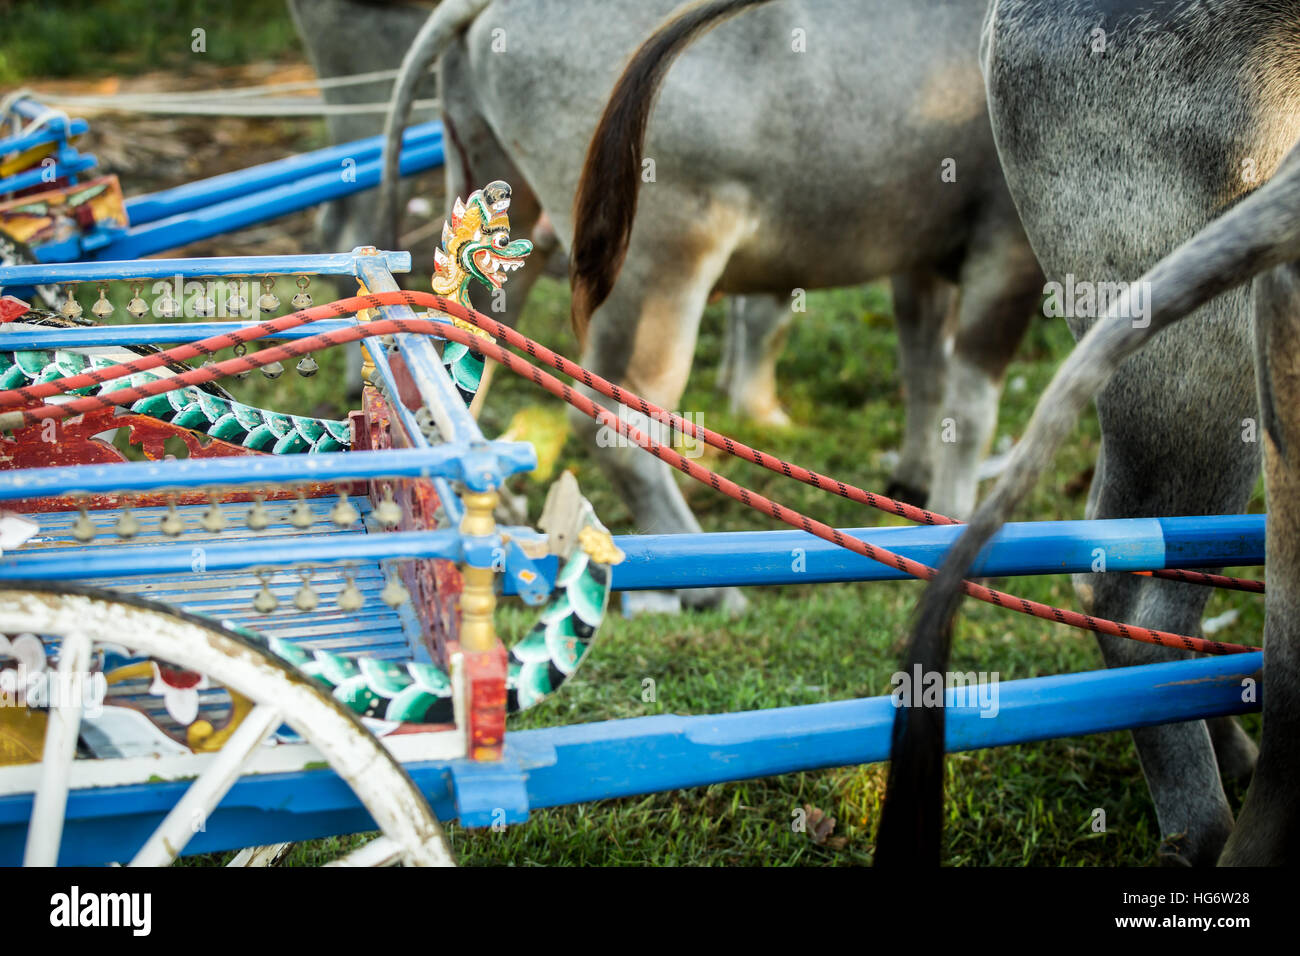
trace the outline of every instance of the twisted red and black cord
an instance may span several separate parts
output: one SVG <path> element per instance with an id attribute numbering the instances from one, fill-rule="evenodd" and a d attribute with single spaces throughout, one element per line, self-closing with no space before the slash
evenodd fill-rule
<path id="1" fill-rule="evenodd" d="M 54 395 L 160 367 L 168 362 L 205 356 L 323 318 L 339 318 L 364 309 L 387 305 L 426 306 L 469 322 L 607 396 L 641 412 L 732 455 L 845 498 L 914 521 L 930 525 L 959 524 L 957 520 L 823 476 L 695 424 L 609 382 L 494 319 L 433 293 L 395 291 L 360 295 L 328 303 L 113 366 L 11 390 L 0 391 L 0 407 L 26 404 Z M 1264 592 L 1264 582 L 1183 569 L 1158 569 L 1140 574 L 1183 582 L 1258 593 Z"/>
<path id="2" fill-rule="evenodd" d="M 0 391 L 0 407 L 26 404 L 54 395 L 156 368 L 169 362 L 216 354 L 222 350 L 324 318 L 348 316 L 362 309 L 389 305 L 426 306 L 471 323 L 609 397 L 657 419 L 734 456 L 744 458 L 767 469 L 874 508 L 929 525 L 956 524 L 960 521 L 868 491 L 837 479 L 825 477 L 686 420 L 614 385 L 496 320 L 436 294 L 396 291 L 355 296 L 304 310 L 110 367 L 20 388 Z M 1182 569 L 1160 569 L 1140 574 L 1185 582 L 1263 593 L 1265 583 Z"/>
<path id="3" fill-rule="evenodd" d="M 384 319 L 295 341 L 128 388 L 0 415 L 0 428 L 9 429 L 138 401 L 149 397 L 372 336 L 394 334 L 428 334 L 460 343 L 520 374 L 690 476 L 767 515 L 913 577 L 930 581 L 938 572 L 933 568 L 844 534 L 837 529 L 782 506 L 690 460 L 639 431 L 607 409 L 505 348 L 455 326 L 428 320 Z M 358 296 L 140 359 L 146 363 L 212 353 L 218 340 L 225 347 L 278 331 L 326 315 L 339 315 L 338 309 L 352 310 L 398 304 L 430 306 L 462 318 L 525 349 L 557 370 L 573 369 L 573 376 L 593 389 L 643 413 L 666 416 L 678 428 L 740 456 L 742 448 L 755 462 L 823 488 L 828 481 L 835 493 L 896 503 L 901 511 L 928 512 L 827 479 L 681 419 L 591 373 L 494 320 L 433 294 L 402 292 Z M 1087 630 L 1190 651 L 1217 654 L 1252 652 L 1259 648 L 1215 641 L 1114 622 L 1025 599 L 967 581 L 962 584 L 965 593 L 987 603 Z M 0 393 L 0 405 L 16 394 L 30 400 L 30 391 L 68 383 L 67 388 L 84 387 L 73 383 L 85 375 Z M 138 368 L 89 380 L 97 383 L 149 368 L 130 362 Z M 931 523 L 955 523 L 948 519 L 932 516 Z M 87 375 L 118 371 L 106 368 Z"/>

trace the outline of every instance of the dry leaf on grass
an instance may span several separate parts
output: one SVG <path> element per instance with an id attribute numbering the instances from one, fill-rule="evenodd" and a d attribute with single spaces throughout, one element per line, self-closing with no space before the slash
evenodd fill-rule
<path id="1" fill-rule="evenodd" d="M 841 850 L 847 843 L 847 838 L 842 836 L 832 836 L 836 825 L 836 819 L 827 815 L 819 808 L 809 805 L 803 805 L 807 820 L 807 834 L 816 845 L 826 847 L 833 850 Z"/>

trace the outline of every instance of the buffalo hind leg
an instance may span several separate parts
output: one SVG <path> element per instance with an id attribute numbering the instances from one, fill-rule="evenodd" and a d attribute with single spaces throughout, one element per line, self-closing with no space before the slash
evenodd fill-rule
<path id="1" fill-rule="evenodd" d="M 1103 440 L 1103 464 L 1095 476 L 1095 506 L 1090 517 L 1098 519 L 1236 513 L 1246 505 L 1259 473 L 1258 445 L 1242 441 L 1241 420 L 1257 415 L 1249 364 L 1230 360 L 1248 348 L 1222 316 L 1245 306 L 1230 299 L 1249 294 L 1244 289 L 1229 293 L 1208 311 L 1163 334 L 1152 347 L 1131 357 L 1096 397 Z M 1217 753 L 1204 720 L 1136 729 L 1132 734 L 1155 808 L 1162 839 L 1159 861 L 1170 864 L 1211 865 L 1216 861 L 1232 828 L 1232 814 L 1221 782 L 1220 765 L 1232 766 L 1225 749 L 1236 738 L 1219 732 L 1221 753 Z M 1197 633 L 1209 588 L 1112 572 L 1077 578 L 1085 604 L 1096 616 L 1183 634 Z M 1107 636 L 1098 639 L 1107 667 L 1133 666 L 1188 657 L 1187 653 Z M 1184 378 L 1205 380 L 1215 375 L 1213 401 L 1189 403 L 1167 383 Z"/>
<path id="2" fill-rule="evenodd" d="M 956 298 L 954 286 L 938 277 L 927 273 L 917 273 L 892 277 L 893 305 L 898 341 L 899 366 L 905 413 L 904 435 L 901 453 L 885 491 L 886 496 L 918 506 L 926 505 L 933 475 L 934 436 L 946 378 L 945 340 L 950 335 Z"/>
<path id="3" fill-rule="evenodd" d="M 1244 787 L 1250 782 L 1258 756 L 1258 746 L 1235 717 L 1219 717 L 1207 721 L 1217 763 L 1222 781 Z"/>
<path id="4" fill-rule="evenodd" d="M 718 387 L 728 395 L 730 412 L 771 427 L 785 427 L 791 423 L 777 396 L 775 368 L 784 344 L 793 314 L 787 300 L 779 296 L 749 295 L 729 297 L 726 330 Z"/>
<path id="5" fill-rule="evenodd" d="M 593 315 L 582 355 L 582 365 L 600 376 L 623 385 L 657 405 L 676 412 L 692 366 L 700 318 L 711 289 L 726 260 L 727 250 L 691 255 L 678 244 L 658 243 L 656 255 L 638 254 L 635 243 L 610 297 Z M 668 465 L 614 432 L 572 409 L 570 416 L 576 431 L 593 447 L 596 459 L 630 512 L 637 534 L 699 533 L 701 529 Z M 683 589 L 676 594 L 680 604 L 691 607 L 721 606 L 738 611 L 746 603 L 736 588 Z M 632 410 L 615 406 L 611 401 L 588 390 L 588 395 L 661 443 L 669 442 L 669 431 L 663 423 L 649 422 Z M 647 597 L 628 600 L 625 594 L 624 608 L 673 609 Z M 687 437 L 676 449 L 690 459 L 703 450 L 701 441 Z"/>
<path id="6" fill-rule="evenodd" d="M 952 344 L 938 426 L 932 429 L 934 471 L 928 508 L 965 521 L 975 508 L 979 464 L 990 443 L 996 424 L 1003 377 L 1043 293 L 1043 278 L 1036 261 L 1018 231 L 979 243 L 969 252 L 962 268 L 957 328 Z"/>

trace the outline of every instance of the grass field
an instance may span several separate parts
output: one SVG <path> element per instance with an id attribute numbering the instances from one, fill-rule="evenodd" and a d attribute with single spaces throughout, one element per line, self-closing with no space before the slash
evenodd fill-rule
<path id="1" fill-rule="evenodd" d="M 733 618 L 714 612 L 608 620 L 581 672 L 553 699 L 510 722 L 513 729 L 662 713 L 692 714 L 756 709 L 887 693 L 919 585 L 900 582 L 781 587 L 752 592 L 748 611 Z M 486 865 L 837 865 L 869 862 L 884 789 L 883 765 L 807 773 L 535 812 L 529 822 L 499 832 L 452 829 L 453 844 L 463 863 Z M 1150 865 L 1158 842 L 1155 818 L 1127 732 L 949 756 L 946 862 L 955 865 Z M 901 414 L 887 289 L 877 285 L 811 294 L 779 367 L 782 395 L 796 425 L 786 430 L 759 429 L 729 416 L 714 389 L 722 322 L 720 306 L 706 313 L 693 377 L 679 411 L 695 413 L 711 428 L 870 489 L 882 488 L 888 475 L 880 454 L 899 445 Z M 1099 668 L 1102 662 L 1091 636 L 967 601 L 957 636 L 953 670 L 997 671 L 1003 680 Z M 1019 436 L 1040 393 L 1073 341 L 1060 320 L 1037 321 L 1010 372 L 998 435 Z M 1024 520 L 1081 517 L 1097 441 L 1096 417 L 1089 415 L 1022 511 Z M 707 450 L 703 463 L 770 497 L 841 527 L 901 522 Z M 567 325 L 567 288 L 543 279 L 521 323 L 522 332 L 572 355 L 576 349 Z M 636 531 L 586 449 L 570 436 L 557 464 L 571 469 L 615 533 Z M 489 434 L 501 432 L 520 409 L 539 408 L 562 418 L 560 403 L 505 374 L 497 377 L 482 423 Z M 772 527 L 770 520 L 677 475 L 706 530 L 754 530 Z M 1254 642 L 1262 626 L 1262 600 L 1224 591 L 1212 597 L 1207 615 L 1238 606 L 1243 614 L 1223 634 L 1227 640 Z M 1000 586 L 1055 605 L 1075 603 L 1068 578 L 1004 580 Z M 819 842 L 791 827 L 795 812 L 814 807 L 837 821 L 829 839 Z M 508 605 L 498 617 L 509 641 L 531 624 L 532 612 Z M 295 847 L 289 863 L 309 863 L 337 853 L 340 840 Z M 272 398 L 299 381 L 288 375 L 273 385 L 249 379 L 250 399 Z M 533 516 L 539 512 L 545 486 L 524 479 Z M 1107 832 L 1091 832 L 1093 809 L 1105 809 Z M 657 700 L 642 702 L 643 679 L 655 680 Z"/>
<path id="2" fill-rule="evenodd" d="M 81 0 L 5 0 L 0 6 L 4 29 L 0 41 L 0 85 L 20 85 L 36 77 L 96 77 L 137 73 L 152 69 L 184 69 L 195 62 L 195 51 L 201 48 L 206 61 L 225 65 L 282 57 L 287 53 L 300 55 L 301 47 L 284 3 L 279 0 L 185 0 L 114 0 L 110 3 Z M 194 30 L 204 31 L 199 42 Z"/>
<path id="3" fill-rule="evenodd" d="M 886 693 L 919 588 L 915 583 L 781 587 L 751 593 L 748 611 L 734 618 L 711 613 L 626 620 L 613 614 L 581 672 L 552 700 L 512 721 L 513 729 L 661 713 L 693 714 L 801 704 Z M 883 790 L 883 766 L 809 773 L 535 812 L 529 822 L 499 832 L 451 830 L 460 861 L 480 865 L 835 865 L 869 863 Z M 1158 836 L 1153 812 L 1127 732 L 958 755 L 948 759 L 946 862 L 956 865 L 1147 865 L 1154 862 Z M 779 369 L 782 397 L 796 425 L 784 431 L 762 430 L 728 416 L 713 387 L 721 340 L 721 307 L 711 306 L 704 320 L 695 373 L 679 410 L 696 414 L 710 427 L 794 461 L 871 489 L 884 489 L 888 471 L 881 454 L 900 446 L 902 418 L 888 293 L 880 286 L 812 293 L 807 314 L 798 318 Z M 7 4 L 7 36 L 0 39 L 0 86 L 30 81 L 38 75 L 98 75 L 184 65 L 190 29 L 220 5 L 208 47 L 221 62 L 240 63 L 264 57 L 300 56 L 282 3 L 172 4 L 176 14 L 158 18 L 144 0 L 111 5 L 140 15 L 101 16 L 93 6 L 45 1 Z M 997 671 L 1003 680 L 1098 668 L 1102 663 L 1091 636 L 968 601 L 957 634 L 953 669 Z M 1037 397 L 1073 343 L 1061 320 L 1036 321 L 1008 377 L 998 436 L 1020 436 Z M 1080 518 L 1098 444 L 1096 419 L 1088 416 L 1019 515 L 1023 519 Z M 889 523 L 881 514 L 708 451 L 702 463 L 781 502 L 840 527 Z M 338 414 L 339 356 L 323 355 L 320 375 L 305 380 L 289 372 L 274 383 L 255 375 L 230 387 L 244 401 L 299 413 Z M 525 333 L 571 356 L 577 352 L 567 325 L 567 289 L 543 279 L 520 326 Z M 586 450 L 570 437 L 558 464 L 571 469 L 615 533 L 637 531 Z M 498 434 L 521 409 L 536 407 L 562 421 L 560 403 L 503 373 L 497 377 L 483 420 L 486 433 Z M 706 530 L 764 529 L 773 522 L 701 486 L 683 487 Z M 1239 620 L 1220 634 L 1229 641 L 1255 642 L 1262 627 L 1262 599 L 1224 591 L 1212 597 L 1207 615 L 1240 606 Z M 1058 577 L 1001 582 L 1017 593 L 1056 604 L 1074 604 L 1068 580 Z M 818 842 L 790 825 L 802 807 L 816 808 L 837 821 L 829 838 Z M 315 862 L 354 840 L 305 843 L 294 849 L 289 863 Z M 499 617 L 509 638 L 527 628 L 532 614 L 507 606 Z M 534 517 L 546 488 L 524 479 Z M 1091 832 L 1095 808 L 1106 810 L 1107 832 Z M 642 702 L 643 679 L 656 681 L 657 700 Z M 327 301 L 329 286 L 313 288 L 317 301 Z M 220 863 L 220 855 L 191 862 Z"/>
<path id="4" fill-rule="evenodd" d="M 647 714 L 745 710 L 887 693 L 919 585 L 900 582 L 784 587 L 752 592 L 748 612 L 731 620 L 719 613 L 609 621 L 593 657 L 557 698 L 518 718 L 513 726 L 528 727 Z M 455 847 L 465 863 L 533 864 L 834 865 L 869 861 L 883 790 L 883 766 L 806 773 L 536 813 L 528 823 L 502 832 L 456 832 Z M 948 759 L 947 862 L 959 865 L 1145 865 L 1154 862 L 1157 826 L 1130 737 L 1120 733 L 957 755 Z M 705 317 L 695 372 L 680 410 L 699 414 L 710 427 L 869 489 L 883 488 L 887 477 L 880 452 L 899 446 L 901 420 L 894 334 L 886 289 L 880 285 L 812 294 L 807 315 L 799 316 L 779 370 L 781 391 L 796 427 L 780 431 L 758 429 L 728 416 L 713 387 L 720 346 L 722 310 L 714 305 Z M 953 669 L 998 671 L 1003 680 L 1098 668 L 1102 661 L 1091 636 L 967 601 L 956 641 Z M 1063 321 L 1037 321 L 1010 372 L 998 435 L 1019 436 L 1056 365 L 1073 344 Z M 883 524 L 881 514 L 708 450 L 703 463 L 768 496 L 841 527 Z M 1098 443 L 1095 417 L 1089 415 L 1023 510 L 1022 519 L 1082 517 L 1088 476 Z M 567 289 L 551 283 L 538 290 L 521 325 L 524 333 L 574 352 L 567 324 Z M 771 528 L 763 515 L 677 476 L 707 531 Z M 571 438 L 560 463 L 574 469 L 599 511 L 616 531 L 632 531 L 627 514 L 583 449 Z M 1262 624 L 1262 600 L 1224 591 L 1213 596 L 1207 614 L 1242 608 L 1228 639 L 1254 642 Z M 539 401 L 526 383 L 499 379 L 485 421 L 490 433 L 518 408 Z M 1068 578 L 1053 577 L 1002 582 L 1014 592 L 1056 604 L 1074 604 Z M 795 809 L 813 806 L 836 818 L 835 838 L 820 845 L 790 827 Z M 647 676 L 657 682 L 657 702 L 643 704 L 640 687 Z M 1098 806 L 1106 811 L 1107 833 L 1091 832 L 1091 813 Z M 521 629 L 528 615 L 510 612 L 505 620 Z"/>

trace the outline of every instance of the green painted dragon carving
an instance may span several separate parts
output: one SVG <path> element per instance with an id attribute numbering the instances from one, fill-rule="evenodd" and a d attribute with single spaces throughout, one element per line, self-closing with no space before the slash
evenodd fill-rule
<path id="1" fill-rule="evenodd" d="M 508 213 L 512 191 L 506 182 L 495 181 L 474 192 L 463 202 L 457 198 L 450 219 L 444 223 L 441 248 L 435 249 L 435 273 L 432 280 L 432 291 L 471 309 L 469 290 L 472 279 L 493 292 L 502 288 L 510 272 L 522 267 L 533 246 L 528 239 L 511 239 Z M 461 343 L 446 342 L 443 351 L 443 362 L 467 406 L 479 390 L 485 361 Z M 453 320 L 457 326 L 481 337 L 492 339 L 483 330 L 459 320 Z"/>
<path id="2" fill-rule="evenodd" d="M 287 415 L 238 402 L 224 389 L 214 388 L 184 388 L 144 398 L 130 406 L 131 411 L 254 450 L 279 455 L 309 454 L 319 451 L 346 451 L 352 444 L 352 427 L 345 421 L 308 418 L 302 415 Z M 135 357 L 136 352 L 123 349 L 61 350 L 0 352 L 0 388 L 15 389 L 118 364 Z M 94 394 L 102 389 L 119 389 L 174 375 L 161 369 L 120 378 L 106 386 L 92 385 L 74 392 L 80 395 Z M 22 317 L 25 324 L 56 324 L 53 314 L 33 311 Z M 153 351 L 142 345 L 142 351 Z"/>
<path id="3" fill-rule="evenodd" d="M 349 450 L 352 440 L 349 422 L 283 414 L 240 403 L 213 382 L 203 386 L 182 389 L 136 402 L 129 410 L 237 445 L 274 454 L 295 454 Z M 90 369 L 102 368 L 160 350 L 150 345 L 128 348 L 110 348 L 0 352 L 0 388 L 9 389 L 53 380 Z M 57 288 L 42 285 L 35 290 L 36 307 L 5 327 L 9 332 L 31 327 L 71 327 L 92 324 L 89 319 L 72 319 L 59 313 Z M 0 231 L 0 263 L 11 265 L 33 264 L 38 260 L 27 246 Z M 109 390 L 142 383 L 190 369 L 181 363 L 169 363 L 166 367 L 109 383 Z M 75 392 L 83 395 L 98 392 L 103 386 L 91 386 Z"/>
<path id="4" fill-rule="evenodd" d="M 562 560 L 552 596 L 530 631 L 509 649 L 507 683 L 507 713 L 529 709 L 551 695 L 576 672 L 593 643 L 607 610 L 611 591 L 611 565 L 623 559 L 585 499 L 580 499 L 577 530 L 572 551 Z M 335 697 L 360 716 L 390 723 L 441 724 L 453 721 L 452 684 L 446 671 L 433 663 L 394 661 L 346 656 L 321 649 L 307 649 L 279 637 L 258 637 L 272 652 L 307 675 L 323 683 Z"/>
<path id="5" fill-rule="evenodd" d="M 188 387 L 142 399 L 129 406 L 131 411 L 167 422 L 221 440 L 255 450 L 275 454 L 295 454 L 346 451 L 352 443 L 350 422 L 284 414 L 240 403 L 222 388 L 210 383 L 199 387 Z M 90 370 L 110 367 L 138 356 L 159 351 L 153 346 L 125 348 L 62 349 L 0 352 L 0 388 L 9 389 L 43 383 Z M 79 396 L 137 385 L 188 370 L 182 363 L 169 363 L 166 367 L 125 377 L 102 386 L 89 386 L 75 391 Z M 38 326 L 67 327 L 80 324 L 56 313 L 34 309 L 6 328 L 13 330 Z"/>

